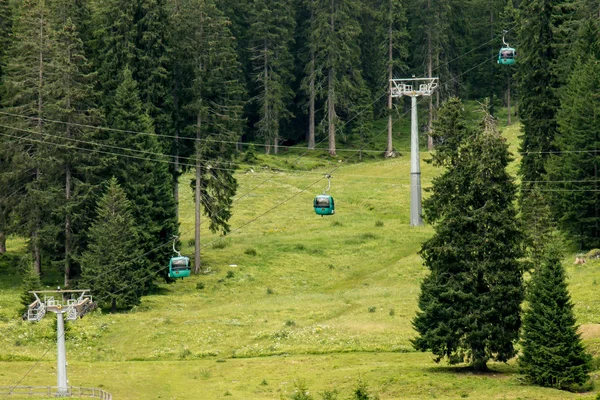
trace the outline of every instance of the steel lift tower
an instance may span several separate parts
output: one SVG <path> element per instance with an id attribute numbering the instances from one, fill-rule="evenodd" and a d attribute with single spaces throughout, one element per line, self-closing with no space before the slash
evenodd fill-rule
<path id="1" fill-rule="evenodd" d="M 410 216 L 410 222 L 411 226 L 423 226 L 422 216 L 421 195 L 420 165 L 418 127 L 417 106 L 417 97 L 421 96 L 424 97 L 431 96 L 438 85 L 438 78 L 417 78 L 400 79 L 394 79 L 390 80 L 391 86 L 391 97 L 395 98 L 405 96 L 411 96 L 411 193 Z"/>
<path id="2" fill-rule="evenodd" d="M 63 314 L 66 314 L 66 320 L 75 320 L 79 317 L 83 317 L 86 313 L 96 308 L 97 304 L 92 301 L 91 295 L 87 294 L 91 290 L 59 290 L 49 291 L 30 291 L 37 298 L 33 303 L 29 305 L 27 312 L 24 316 L 25 319 L 36 322 L 41 320 L 48 312 L 56 313 L 57 321 L 57 390 L 56 397 L 70 397 L 71 395 L 67 378 L 67 370 L 64 323 Z M 43 300 L 38 296 L 43 295 Z"/>

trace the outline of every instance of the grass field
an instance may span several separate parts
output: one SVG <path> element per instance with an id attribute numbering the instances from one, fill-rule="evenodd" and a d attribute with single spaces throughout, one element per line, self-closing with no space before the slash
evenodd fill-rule
<path id="1" fill-rule="evenodd" d="M 380 399 L 464 398 L 477 399 L 594 399 L 595 393 L 574 394 L 527 385 L 518 374 L 514 360 L 507 364 L 489 364 L 494 373 L 475 375 L 462 368 L 433 363 L 431 354 L 414 352 L 409 340 L 415 335 L 410 323 L 416 311 L 420 281 L 426 272 L 417 253 L 422 242 L 432 235 L 431 227 L 413 228 L 409 227 L 409 158 L 407 121 L 403 121 L 396 145 L 402 156 L 386 160 L 371 157 L 363 163 L 356 163 L 354 153 L 342 153 L 334 159 L 320 155 L 300 156 L 300 150 L 291 150 L 275 158 L 262 156 L 253 166 L 243 166 L 236 175 L 240 184 L 231 222 L 232 234 L 222 239 L 202 229 L 202 263 L 208 273 L 160 287 L 159 293 L 144 297 L 141 305 L 132 311 L 113 315 L 96 312 L 70 325 L 67 342 L 70 383 L 75 386 L 100 387 L 112 393 L 115 399 L 269 399 L 288 398 L 297 382 L 303 381 L 317 400 L 319 391 L 338 389 L 341 399 L 346 399 L 361 378 Z M 25 376 L 20 385 L 55 385 L 55 336 L 51 317 L 35 325 L 18 320 L 19 278 L 12 266 L 24 249 L 25 241 L 13 238 L 9 242 L 9 254 L 0 259 L 0 386 L 15 384 Z M 575 310 L 587 346 L 595 355 L 600 353 L 600 262 L 574 267 L 569 254 L 566 259 Z M 184 254 L 193 255 L 193 204 L 187 176 L 183 177 L 181 204 L 181 228 Z M 336 215 L 324 218 L 313 215 L 312 200 L 326 185 L 323 174 L 334 169 L 331 192 L 336 201 Z M 439 171 L 422 162 L 423 187 L 427 187 Z M 518 126 L 514 125 L 502 131 L 516 152 Z"/>

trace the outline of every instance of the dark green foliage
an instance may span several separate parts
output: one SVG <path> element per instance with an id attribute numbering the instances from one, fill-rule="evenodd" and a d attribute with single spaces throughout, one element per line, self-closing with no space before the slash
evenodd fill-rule
<path id="1" fill-rule="evenodd" d="M 445 116 L 445 127 L 437 126 L 436 132 L 445 132 L 447 143 L 434 158 L 436 164 L 447 166 L 446 172 L 434 179 L 431 197 L 424 202 L 425 216 L 435 227 L 435 235 L 422 245 L 421 254 L 430 273 L 423 281 L 419 301 L 420 310 L 412 322 L 419 335 L 413 341 L 414 346 L 420 351 L 432 351 L 438 361 L 446 357 L 450 363 L 468 362 L 477 370 L 485 370 L 488 359 L 506 361 L 515 355 L 514 343 L 517 339 L 520 326 L 520 304 L 523 297 L 521 255 L 520 245 L 522 236 L 517 223 L 514 204 L 516 188 L 511 176 L 505 171 L 510 158 L 505 141 L 495 132 L 493 122 L 486 111 L 482 126 L 477 129 L 466 129 L 459 101 L 449 101 L 439 112 Z M 461 127 L 453 132 L 448 126 Z"/>
<path id="2" fill-rule="evenodd" d="M 373 400 L 376 398 L 369 395 L 368 385 L 367 384 L 361 376 L 358 381 L 356 386 L 353 390 L 352 392 L 352 396 L 349 398 L 352 400 Z"/>
<path id="3" fill-rule="evenodd" d="M 555 72 L 556 53 L 553 29 L 553 10 L 559 0 L 522 0 L 521 5 L 521 26 L 519 38 L 519 113 L 521 118 L 523 135 L 520 150 L 523 154 L 520 170 L 520 174 L 522 178 L 522 188 L 526 191 L 542 179 L 546 171 L 545 161 L 549 156 L 549 152 L 555 150 L 554 144 L 557 128 L 556 115 L 559 105 L 557 90 L 559 82 Z"/>
<path id="4" fill-rule="evenodd" d="M 290 396 L 290 400 L 312 400 L 313 398 L 309 393 L 308 387 L 305 381 L 303 380 L 297 380 L 295 381 L 294 382 L 294 390 Z"/>
<path id="5" fill-rule="evenodd" d="M 101 113 L 98 107 L 99 96 L 95 89 L 97 76 L 85 55 L 84 44 L 73 18 L 77 17 L 76 6 L 69 0 L 53 1 L 53 41 L 52 58 L 46 68 L 49 97 L 46 101 L 45 116 L 51 120 L 63 122 L 46 123 L 45 130 L 52 135 L 52 142 L 57 144 L 52 150 L 52 169 L 57 205 L 54 212 L 53 230 L 55 244 L 52 250 L 55 260 L 64 260 L 66 286 L 72 274 L 73 262 L 85 246 L 85 233 L 91 222 L 91 216 L 87 215 L 86 210 L 92 208 L 94 202 L 93 191 L 100 183 L 99 172 L 95 158 L 89 154 L 93 147 L 85 143 L 96 138 L 95 131 L 82 126 L 96 124 L 102 121 Z"/>
<path id="6" fill-rule="evenodd" d="M 187 40 L 179 44 L 186 50 L 191 67 L 192 79 L 187 97 L 189 102 L 185 106 L 190 123 L 185 127 L 186 134 L 197 139 L 194 151 L 196 156 L 196 165 L 201 177 L 201 201 L 204 213 L 209 218 L 211 231 L 228 233 L 232 199 L 238 186 L 232 172 L 235 168 L 233 157 L 235 153 L 235 143 L 241 136 L 243 123 L 241 119 L 244 91 L 241 80 L 241 72 L 235 49 L 235 42 L 229 29 L 229 22 L 215 5 L 213 1 L 202 1 L 190 0 L 187 11 L 183 16 L 182 25 L 188 28 Z M 196 179 L 191 186 L 195 191 Z M 187 143 L 193 144 L 194 140 Z"/>
<path id="7" fill-rule="evenodd" d="M 8 0 L 0 0 L 0 83 L 2 78 L 4 65 L 6 61 L 5 58 L 6 51 L 9 46 L 10 42 L 10 35 L 12 31 L 12 10 Z"/>
<path id="8" fill-rule="evenodd" d="M 293 6 L 290 0 L 257 0 L 252 3 L 249 17 L 250 21 L 249 32 L 251 39 L 251 48 L 255 86 L 255 97 L 258 107 L 259 119 L 256 125 L 257 131 L 266 143 L 265 151 L 268 155 L 273 144 L 276 148 L 280 135 L 281 125 L 291 117 L 290 104 L 294 94 L 291 87 L 294 78 L 293 69 L 294 61 L 290 49 L 293 42 L 293 35 L 295 24 Z"/>
<path id="9" fill-rule="evenodd" d="M 258 159 L 256 154 L 255 145 L 251 144 L 244 153 L 242 158 L 242 162 L 243 161 L 247 163 L 255 163 Z"/>
<path id="10" fill-rule="evenodd" d="M 108 117 L 108 121 L 111 126 L 123 131 L 112 132 L 104 138 L 104 143 L 129 150 L 114 150 L 115 155 L 103 155 L 102 162 L 105 168 L 104 175 L 115 177 L 131 201 L 132 214 L 139 228 L 139 234 L 144 252 L 144 264 L 155 274 L 167 275 L 165 265 L 172 252 L 167 246 L 156 248 L 177 233 L 177 226 L 174 197 L 171 188 L 171 179 L 167 158 L 161 155 L 160 145 L 153 133 L 152 121 L 144 109 L 137 90 L 137 84 L 133 79 L 130 71 L 127 67 L 122 74 L 122 82 L 116 92 L 113 111 Z"/>
<path id="11" fill-rule="evenodd" d="M 6 55 L 8 61 L 4 70 L 2 104 L 5 111 L 20 115 L 20 117 L 11 117 L 4 115 L 0 119 L 3 125 L 0 152 L 9 152 L 3 158 L 7 160 L 12 180 L 17 186 L 10 189 L 17 198 L 15 212 L 18 216 L 18 233 L 29 238 L 29 244 L 36 270 L 41 273 L 42 246 L 52 235 L 52 227 L 49 221 L 51 214 L 46 211 L 57 205 L 51 191 L 56 188 L 52 175 L 52 146 L 45 146 L 44 142 L 48 140 L 43 134 L 44 128 L 42 121 L 30 119 L 44 116 L 47 101 L 52 102 L 48 87 L 46 68 L 51 55 L 53 37 L 49 19 L 49 10 L 45 3 L 33 0 L 25 0 L 20 4 L 19 15 L 13 26 L 13 42 Z"/>
<path id="12" fill-rule="evenodd" d="M 533 270 L 537 269 L 544 257 L 544 246 L 552 239 L 555 227 L 546 195 L 551 193 L 541 191 L 538 187 L 534 187 L 530 192 L 524 192 L 525 197 L 522 200 L 521 214 L 522 228 L 524 235 L 524 242 L 529 266 L 525 269 Z"/>
<path id="13" fill-rule="evenodd" d="M 42 289 L 42 285 L 39 274 L 35 270 L 32 266 L 31 259 L 30 257 L 25 257 L 26 263 L 25 269 L 25 273 L 21 285 L 21 299 L 20 297 L 22 307 L 21 312 L 27 312 L 28 306 L 35 300 L 35 296 L 28 292 Z"/>
<path id="14" fill-rule="evenodd" d="M 600 63 L 593 57 L 589 60 L 578 63 L 566 88 L 561 109 L 558 115 L 560 134 L 555 143 L 561 153 L 551 156 L 548 165 L 548 178 L 544 188 L 550 196 L 553 213 L 559 224 L 560 228 L 569 234 L 569 238 L 578 243 L 580 247 L 585 249 L 600 247 L 600 193 L 598 189 L 600 157 L 597 150 L 600 145 L 600 83 Z"/>
<path id="15" fill-rule="evenodd" d="M 527 299 L 528 305 L 523 318 L 522 344 L 523 354 L 519 358 L 520 371 L 532 382 L 539 385 L 567 389 L 572 385 L 580 385 L 586 382 L 591 368 L 591 356 L 586 353 L 580 336 L 573 312 L 573 307 L 568 290 L 565 273 L 561 261 L 561 253 L 556 244 L 545 245 L 545 255 L 538 268 L 534 271 L 528 287 Z"/>
<path id="16" fill-rule="evenodd" d="M 335 128 L 340 121 L 347 120 L 356 115 L 356 118 L 343 130 L 348 133 L 352 132 L 361 135 L 365 134 L 366 124 L 372 117 L 372 107 L 369 100 L 370 94 L 363 77 L 360 65 L 360 51 L 359 40 L 362 30 L 360 23 L 360 17 L 363 10 L 363 3 L 355 0 L 343 1 L 315 0 L 307 4 L 314 21 L 308 36 L 309 47 L 315 51 L 315 71 L 319 97 L 326 97 L 323 114 L 327 119 L 322 121 L 322 127 L 329 131 L 329 153 L 335 156 L 336 138 Z M 359 108 L 362 112 L 359 116 L 358 112 Z"/>
<path id="17" fill-rule="evenodd" d="M 126 308 L 139 304 L 144 285 L 147 280 L 148 269 L 144 267 L 145 263 L 143 258 L 140 238 L 138 234 L 139 228 L 135 222 L 131 205 L 124 191 L 118 184 L 116 179 L 112 178 L 109 182 L 105 193 L 97 204 L 97 216 L 88 233 L 89 241 L 88 249 L 82 255 L 82 274 L 81 285 L 90 288 L 96 302 L 103 306 L 110 306 L 112 313 L 116 311 L 117 307 Z"/>

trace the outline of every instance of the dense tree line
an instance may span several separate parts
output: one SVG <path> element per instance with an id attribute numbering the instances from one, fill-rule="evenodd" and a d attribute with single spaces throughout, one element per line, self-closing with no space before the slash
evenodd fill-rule
<path id="1" fill-rule="evenodd" d="M 193 190 L 196 202 L 196 271 L 200 271 L 200 221 L 202 212 L 214 232 L 228 233 L 232 199 L 237 186 L 233 173 L 237 141 L 259 142 L 266 152 L 277 152 L 280 142 L 302 143 L 311 148 L 321 144 L 333 156 L 339 143 L 367 143 L 375 119 L 388 117 L 388 144 L 381 151 L 393 156 L 392 120 L 398 112 L 387 95 L 389 76 L 440 76 L 441 87 L 429 101 L 426 126 L 430 132 L 441 102 L 454 95 L 466 98 L 490 97 L 490 113 L 497 105 L 509 105 L 515 80 L 523 133 L 522 193 L 527 193 L 538 182 L 556 193 L 548 196 L 556 219 L 585 246 L 600 246 L 599 209 L 594 195 L 583 190 L 580 201 L 573 201 L 574 186 L 557 186 L 554 182 L 582 180 L 587 191 L 595 188 L 597 175 L 592 131 L 598 130 L 595 110 L 598 8 L 594 0 L 511 0 L 473 1 L 468 8 L 461 0 L 307 0 L 296 2 L 282 0 L 245 2 L 237 0 L 94 0 L 90 1 L 0 0 L 0 188 L 0 253 L 8 232 L 28 237 L 35 271 L 43 273 L 43 264 L 63 269 L 66 283 L 81 272 L 81 257 L 89 244 L 96 204 L 107 181 L 114 177 L 127 196 L 140 236 L 145 264 L 154 276 L 164 275 L 164 262 L 170 251 L 166 244 L 177 231 L 179 190 Z M 495 63 L 503 29 L 519 51 L 518 69 L 505 68 Z M 179 189 L 178 176 L 188 168 L 196 171 L 192 187 Z M 572 153 L 583 146 L 591 153 Z"/>
<path id="2" fill-rule="evenodd" d="M 461 75 L 464 52 L 474 59 L 481 56 L 480 30 L 475 23 L 487 11 L 496 20 L 505 3 L 499 0 L 464 11 L 459 0 L 418 0 L 360 1 L 356 0 L 256 1 L 250 3 L 231 0 L 95 0 L 91 1 L 1 0 L 0 5 L 0 142 L 0 187 L 0 252 L 9 232 L 28 237 L 35 271 L 42 273 L 45 266 L 63 269 L 65 284 L 80 274 L 81 256 L 89 244 L 88 230 L 94 219 L 96 203 L 107 180 L 115 177 L 129 200 L 141 239 L 142 253 L 149 270 L 160 276 L 169 248 L 161 245 L 177 234 L 178 176 L 188 168 L 197 172 L 192 187 L 196 200 L 196 271 L 201 269 L 199 225 L 203 211 L 213 231 L 227 232 L 236 183 L 232 173 L 236 141 L 259 141 L 267 152 L 277 152 L 281 141 L 304 143 L 311 148 L 324 141 L 331 155 L 335 155 L 337 143 L 355 140 L 366 144 L 375 118 L 389 117 L 386 154 L 393 155 L 393 106 L 387 92 L 388 78 L 412 74 L 443 77 L 443 89 L 429 107 L 430 125 L 439 100 L 452 94 L 479 95 L 469 87 L 488 85 L 478 76 L 476 84 L 470 84 L 471 75 Z M 495 52 L 499 42 L 496 27 L 490 27 L 490 42 L 482 48 Z"/>

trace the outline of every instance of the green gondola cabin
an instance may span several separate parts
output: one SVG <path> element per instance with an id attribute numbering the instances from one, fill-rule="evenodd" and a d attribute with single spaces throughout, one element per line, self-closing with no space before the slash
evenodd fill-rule
<path id="1" fill-rule="evenodd" d="M 180 278 L 189 277 L 191 273 L 190 263 L 188 257 L 180 256 L 176 257 L 172 257 L 169 262 L 169 277 L 174 278 Z"/>
<path id="2" fill-rule="evenodd" d="M 334 201 L 333 197 L 325 194 L 321 195 L 317 195 L 314 200 L 314 209 L 317 215 L 321 215 L 322 216 L 327 215 L 331 215 L 335 214 L 335 208 Z"/>
<path id="3" fill-rule="evenodd" d="M 498 60 L 498 64 L 507 65 L 512 65 L 516 63 L 516 59 L 517 55 L 515 49 L 510 47 L 502 47 L 499 53 Z"/>

